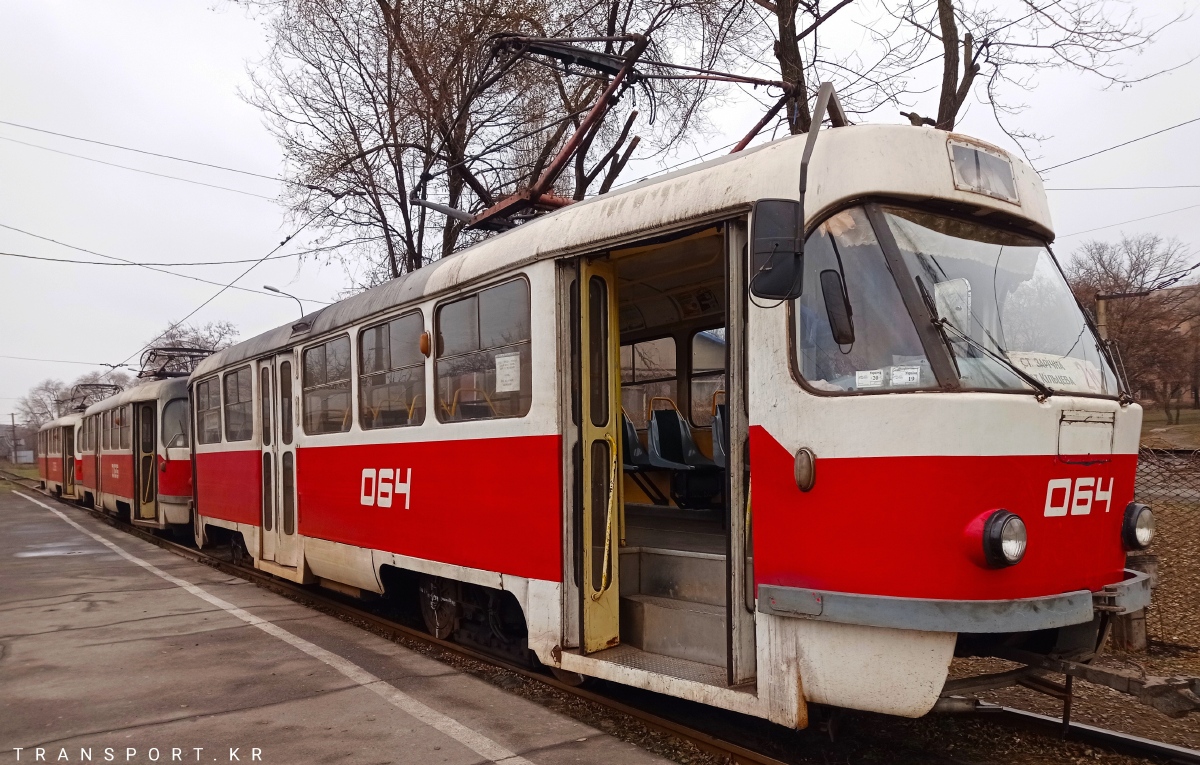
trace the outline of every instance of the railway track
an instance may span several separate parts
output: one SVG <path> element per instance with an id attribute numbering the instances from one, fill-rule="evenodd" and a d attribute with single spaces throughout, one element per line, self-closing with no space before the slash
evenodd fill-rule
<path id="1" fill-rule="evenodd" d="M 75 504 L 39 490 L 35 481 L 1 469 L 0 478 L 42 494 L 74 509 L 84 511 L 111 526 L 178 555 L 241 578 L 293 600 L 357 624 L 393 640 L 430 648 L 451 656 L 488 665 L 528 679 L 632 719 L 653 730 L 683 740 L 724 762 L 751 765 L 790 765 L 797 760 L 778 758 L 764 752 L 745 739 L 767 734 L 754 730 L 778 727 L 763 721 L 705 707 L 706 731 L 682 721 L 695 715 L 697 705 L 659 697 L 648 692 L 618 688 L 611 694 L 561 682 L 549 674 L 525 667 L 461 644 L 434 637 L 423 631 L 377 614 L 343 596 L 311 586 L 298 585 L 165 538 L 122 521 L 106 513 Z M 1119 753 L 1169 763 L 1200 765 L 1200 751 L 1072 721 L 1065 732 L 1061 719 L 1009 707 L 982 703 L 969 715 L 999 725 L 1106 748 Z M 668 713 L 649 712 L 647 702 Z M 832 721 L 822 725 L 833 736 Z M 794 733 L 779 728 L 781 735 Z M 729 738 L 745 740 L 740 744 Z"/>

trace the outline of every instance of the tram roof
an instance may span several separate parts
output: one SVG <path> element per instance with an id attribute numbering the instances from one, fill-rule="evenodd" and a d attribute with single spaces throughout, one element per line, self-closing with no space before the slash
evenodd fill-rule
<path id="1" fill-rule="evenodd" d="M 194 380 L 218 369 L 298 344 L 398 307 L 443 295 L 538 261 L 609 249 L 649 236 L 687 228 L 745 212 L 759 198 L 798 199 L 799 172 L 806 135 L 788 137 L 652 178 L 573 204 L 489 238 L 459 252 L 303 317 L 310 329 L 296 333 L 291 323 L 263 333 L 202 360 L 191 376 Z M 806 218 L 810 223 L 831 209 L 855 199 L 874 196 L 916 201 L 936 199 L 973 207 L 983 218 L 995 213 L 1024 220 L 1031 229 L 1050 239 L 1053 235 L 1049 211 L 1040 177 L 1022 159 L 976 140 L 932 128 L 903 125 L 858 125 L 823 130 L 813 149 L 805 205 Z M 947 144 L 951 138 L 982 146 L 1010 157 L 1020 204 L 955 188 Z"/>
<path id="2" fill-rule="evenodd" d="M 85 415 L 93 415 L 127 403 L 151 400 L 158 400 L 165 397 L 171 397 L 172 392 L 177 397 L 185 396 L 187 378 L 181 377 L 176 377 L 146 382 L 127 389 L 93 404 L 87 408 Z"/>
<path id="3" fill-rule="evenodd" d="M 81 420 L 83 415 L 79 414 L 68 414 L 46 423 L 39 428 L 39 432 L 50 429 L 75 425 Z"/>

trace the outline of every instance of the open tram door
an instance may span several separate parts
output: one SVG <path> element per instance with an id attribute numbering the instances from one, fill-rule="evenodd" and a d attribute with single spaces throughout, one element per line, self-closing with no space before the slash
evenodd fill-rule
<path id="1" fill-rule="evenodd" d="M 296 534 L 296 503 L 294 415 L 296 369 L 292 352 L 260 360 L 257 365 L 262 460 L 261 469 L 261 560 L 293 569 L 299 565 L 300 547 Z M 295 572 L 280 572 L 293 577 Z"/>
<path id="2" fill-rule="evenodd" d="M 564 378 L 562 415 L 577 426 L 568 429 L 563 451 L 572 476 L 565 502 L 573 509 L 567 551 L 573 565 L 566 578 L 566 646 L 596 660 L 640 668 L 719 687 L 746 686 L 756 678 L 756 647 L 748 488 L 745 277 L 746 221 L 740 218 L 653 237 L 607 252 L 602 260 L 567 262 L 560 271 L 565 318 L 561 336 L 570 338 L 571 375 Z"/>
<path id="3" fill-rule="evenodd" d="M 135 481 L 136 493 L 134 512 L 134 521 L 157 521 L 157 422 L 155 401 L 146 401 L 135 406 L 136 457 Z"/>
<path id="4" fill-rule="evenodd" d="M 613 647 L 620 642 L 619 604 L 619 548 L 623 535 L 619 441 L 620 401 L 617 359 L 619 355 L 615 269 L 611 263 L 583 260 L 580 267 L 579 294 L 579 341 L 581 370 L 580 413 L 580 445 L 582 460 L 582 521 L 580 525 L 582 548 L 581 616 L 584 654 Z"/>

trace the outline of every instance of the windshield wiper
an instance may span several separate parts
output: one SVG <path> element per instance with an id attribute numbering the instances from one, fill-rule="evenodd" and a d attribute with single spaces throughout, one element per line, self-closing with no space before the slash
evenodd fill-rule
<path id="1" fill-rule="evenodd" d="M 1038 391 L 1037 399 L 1041 401 L 1053 395 L 1053 390 L 1021 369 L 1009 359 L 991 350 L 982 343 L 966 334 L 942 317 L 934 322 L 944 330 L 949 330 L 971 345 L 1007 367 L 1027 383 Z"/>
<path id="2" fill-rule="evenodd" d="M 961 376 L 957 358 L 946 330 L 950 330 L 963 340 L 1008 368 L 1037 391 L 1036 400 L 1042 401 L 1053 395 L 1053 391 L 1041 382 L 1022 370 L 1009 359 L 996 353 L 952 324 L 946 319 L 938 316 L 936 304 L 920 276 L 916 276 L 915 281 L 931 316 L 936 317 L 933 322 L 938 328 L 956 369 Z"/>

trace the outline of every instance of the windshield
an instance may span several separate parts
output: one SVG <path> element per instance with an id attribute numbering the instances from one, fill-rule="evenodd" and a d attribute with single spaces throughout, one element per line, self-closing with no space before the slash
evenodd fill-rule
<path id="1" fill-rule="evenodd" d="M 866 213 L 860 206 L 839 212 L 828 219 L 806 239 L 802 296 L 792 303 L 797 369 L 808 384 L 819 391 L 867 393 L 938 387 L 929 362 Z"/>
<path id="2" fill-rule="evenodd" d="M 931 213 L 891 207 L 882 210 L 908 269 L 940 323 L 948 346 L 954 355 L 962 385 L 967 388 L 1032 390 L 1033 386 L 1014 371 L 1014 367 L 1052 391 L 1116 396 L 1119 392 L 1117 381 L 1063 276 L 1045 246 L 1035 240 L 982 225 Z"/>

